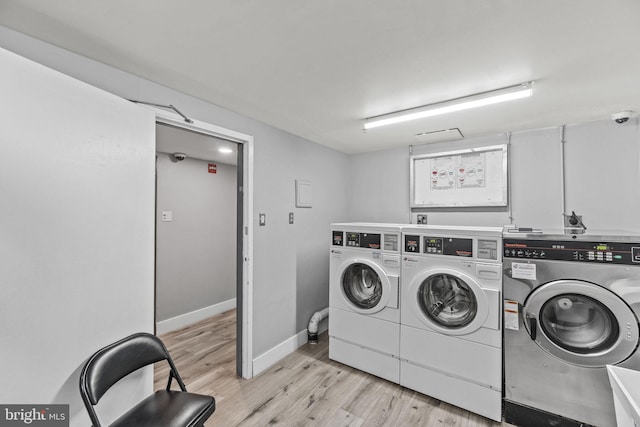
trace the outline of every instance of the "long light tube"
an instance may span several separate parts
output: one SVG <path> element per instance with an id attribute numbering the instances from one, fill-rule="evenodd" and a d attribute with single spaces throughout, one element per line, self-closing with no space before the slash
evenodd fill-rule
<path id="1" fill-rule="evenodd" d="M 408 121 L 423 118 L 494 104 L 532 96 L 532 91 L 533 81 L 517 85 L 464 97 L 451 100 L 390 113 L 365 119 L 364 129 L 369 129 Z"/>

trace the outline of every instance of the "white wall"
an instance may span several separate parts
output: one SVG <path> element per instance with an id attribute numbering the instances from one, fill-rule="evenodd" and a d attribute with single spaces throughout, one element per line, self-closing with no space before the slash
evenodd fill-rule
<path id="1" fill-rule="evenodd" d="M 70 404 L 71 426 L 90 424 L 78 392 L 80 370 L 86 359 L 99 348 L 133 333 L 153 331 L 154 138 L 155 134 L 153 114 L 112 95 L 0 49 L 0 93 L 0 115 L 5 118 L 0 129 L 0 263 L 0 361 L 5 386 L 0 390 L 0 402 L 8 404 Z M 121 392 L 104 399 L 101 411 L 108 421 L 130 404 L 124 400 L 140 399 L 151 390 L 152 370 L 138 373 L 136 381 L 122 381 Z"/>
<path id="2" fill-rule="evenodd" d="M 640 140 L 639 119 L 635 118 L 624 125 L 616 124 L 609 120 L 581 125 L 568 126 L 566 132 L 566 190 L 567 210 L 583 215 L 583 220 L 589 231 L 603 230 L 640 232 Z"/>
<path id="3" fill-rule="evenodd" d="M 0 45 L 17 53 L 123 97 L 164 104 L 173 104 L 189 117 L 254 136 L 254 299 L 254 334 L 253 347 L 254 357 L 266 352 L 304 329 L 306 321 L 318 306 L 328 306 L 328 273 L 326 253 L 329 223 L 347 220 L 347 208 L 348 156 L 188 95 L 71 53 L 0 26 Z M 314 207 L 301 213 L 295 225 L 288 225 L 288 212 L 295 209 L 295 180 L 306 177 L 313 181 Z M 323 239 L 323 243 L 306 240 L 307 229 L 302 224 L 317 230 L 311 237 Z M 257 227 L 258 212 L 267 213 L 267 227 Z M 313 272 L 315 278 L 309 281 L 307 272 Z M 298 284 L 299 277 L 306 277 Z"/>
<path id="4" fill-rule="evenodd" d="M 350 156 L 349 174 L 349 217 L 351 221 L 404 223 L 408 223 L 410 219 L 409 172 L 409 152 L 408 148 L 386 150 Z"/>
<path id="5" fill-rule="evenodd" d="M 563 229 L 562 127 L 512 133 L 510 147 L 510 205 L 506 208 L 445 208 L 416 210 L 412 214 L 409 205 L 409 152 L 405 148 L 351 156 L 350 165 L 352 180 L 349 220 L 405 222 L 410 215 L 414 223 L 416 212 L 427 214 L 429 224 L 472 225 L 502 226 L 511 223 L 521 227 L 532 227 L 555 231 Z M 637 214 L 640 210 L 640 152 L 639 148 L 640 140 L 638 118 L 621 125 L 608 120 L 566 126 L 564 141 L 565 193 L 567 214 L 573 210 L 581 215 L 590 232 L 617 232 L 640 233 L 640 224 L 637 220 Z M 449 142 L 420 147 L 425 152 L 437 152 L 474 146 L 493 145 L 509 141 L 506 135 Z M 387 184 L 386 177 L 376 175 L 383 170 L 397 188 L 381 191 Z"/>
<path id="6" fill-rule="evenodd" d="M 562 135 L 561 128 L 551 128 L 512 134 L 510 150 L 510 177 L 511 197 L 510 204 L 512 211 L 513 224 L 522 227 L 533 227 L 548 230 L 561 228 L 563 224 L 562 212 L 563 208 L 562 197 Z M 509 219 L 505 218 L 505 224 L 509 224 Z"/>
<path id="7" fill-rule="evenodd" d="M 179 162 L 171 161 L 168 154 L 158 153 L 156 172 L 157 176 L 156 225 L 156 323 L 180 317 L 232 300 L 236 297 L 236 196 L 237 166 L 217 163 L 216 174 L 208 173 L 208 161 L 188 158 Z M 161 215 L 162 211 L 172 212 L 172 221 L 162 221 Z M 176 320 L 169 324 L 183 324 Z"/>

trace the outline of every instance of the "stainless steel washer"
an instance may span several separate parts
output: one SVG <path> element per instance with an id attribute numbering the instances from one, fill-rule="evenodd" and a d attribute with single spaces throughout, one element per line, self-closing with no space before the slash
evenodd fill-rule
<path id="1" fill-rule="evenodd" d="M 617 365 L 640 371 L 639 330 L 640 304 L 640 237 L 580 235 L 526 235 L 505 233 L 503 242 L 504 268 L 504 316 L 505 420 L 518 426 L 565 425 L 593 425 L 603 427 L 615 426 L 614 403 L 605 365 Z"/>

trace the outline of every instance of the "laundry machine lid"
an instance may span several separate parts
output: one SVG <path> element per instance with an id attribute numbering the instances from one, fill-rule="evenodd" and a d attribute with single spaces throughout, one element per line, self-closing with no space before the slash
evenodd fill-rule
<path id="1" fill-rule="evenodd" d="M 396 276 L 387 273 L 376 263 L 366 259 L 352 259 L 342 265 L 340 269 L 340 286 L 342 294 L 352 310 L 365 314 L 370 314 L 378 312 L 388 306 L 397 308 L 398 281 Z"/>
<path id="2" fill-rule="evenodd" d="M 596 284 L 580 280 L 557 280 L 543 285 L 532 292 L 525 302 L 523 310 L 524 322 L 531 337 L 539 346 L 552 355 L 562 360 L 579 366 L 596 367 L 619 363 L 631 356 L 637 347 L 639 330 L 637 320 L 629 306 L 613 292 Z"/>
<path id="3" fill-rule="evenodd" d="M 487 318 L 490 304 L 486 294 L 478 282 L 469 275 L 451 268 L 436 268 L 427 270 L 416 276 L 408 290 L 412 298 L 412 308 L 424 324 L 447 335 L 464 335 L 475 331 L 483 326 Z"/>
<path id="4" fill-rule="evenodd" d="M 353 263 L 346 268 L 343 274 L 342 285 L 345 295 L 352 304 L 362 309 L 371 309 L 378 305 L 382 297 L 383 291 L 382 283 L 380 275 L 369 265 L 361 263 Z"/>
<path id="5" fill-rule="evenodd" d="M 478 302 L 474 292 L 471 288 L 461 277 L 455 275 L 444 273 L 432 275 L 425 279 L 421 284 L 418 291 L 418 301 L 422 310 L 431 320 L 444 327 L 451 328 L 463 327 L 472 322 L 476 315 Z"/>

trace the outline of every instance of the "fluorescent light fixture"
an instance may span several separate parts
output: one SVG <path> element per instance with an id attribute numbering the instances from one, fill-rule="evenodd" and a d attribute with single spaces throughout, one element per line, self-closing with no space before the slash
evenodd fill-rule
<path id="1" fill-rule="evenodd" d="M 364 129 L 367 129 L 409 121 L 448 113 L 470 109 L 532 96 L 532 91 L 533 81 L 521 84 L 450 100 L 386 114 L 365 119 Z"/>
<path id="2" fill-rule="evenodd" d="M 229 148 L 220 148 L 218 151 L 221 153 L 228 154 L 233 152 L 233 150 Z"/>

